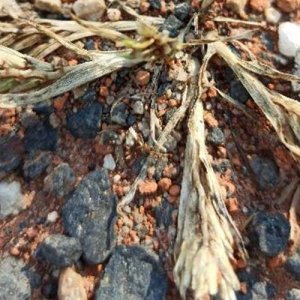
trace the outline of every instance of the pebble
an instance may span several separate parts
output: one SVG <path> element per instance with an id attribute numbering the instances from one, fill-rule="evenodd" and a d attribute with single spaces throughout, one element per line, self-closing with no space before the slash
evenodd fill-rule
<path id="1" fill-rule="evenodd" d="M 166 228 L 173 224 L 173 220 L 172 215 L 174 210 L 174 206 L 164 199 L 163 199 L 159 205 L 155 207 L 154 212 L 155 210 L 155 217 L 158 227 L 160 227 L 162 226 Z"/>
<path id="2" fill-rule="evenodd" d="M 300 1 L 298 0 L 276 0 L 276 4 L 279 9 L 283 12 L 286 13 L 290 13 L 295 11 L 299 9 L 300 9 Z"/>
<path id="3" fill-rule="evenodd" d="M 16 169 L 20 166 L 21 162 L 21 156 L 23 152 L 23 148 L 21 139 L 14 135 L 12 136 L 8 136 L 0 137 L 0 179 L 6 175 L 7 173 Z"/>
<path id="4" fill-rule="evenodd" d="M 0 181 L 0 220 L 1 220 L 10 215 L 19 213 L 21 210 L 25 209 L 26 205 L 24 201 L 23 196 L 21 192 L 21 186 L 19 182 L 18 181 L 6 182 L 2 181 L 1 183 Z"/>
<path id="5" fill-rule="evenodd" d="M 105 154 L 104 160 L 103 167 L 107 169 L 112 171 L 113 170 L 116 168 L 116 163 L 112 155 L 111 154 L 107 154 L 106 156 Z"/>
<path id="6" fill-rule="evenodd" d="M 276 290 L 273 284 L 264 281 L 262 282 L 257 282 L 252 286 L 251 291 L 253 299 L 261 300 L 264 299 L 276 299 L 274 298 L 276 295 Z"/>
<path id="7" fill-rule="evenodd" d="M 289 290 L 287 293 L 285 300 L 300 300 L 300 289 L 292 288 L 294 289 Z"/>
<path id="8" fill-rule="evenodd" d="M 257 248 L 265 255 L 269 257 L 272 256 L 276 256 L 282 252 L 286 247 L 289 239 L 290 229 L 290 225 L 288 221 L 281 213 L 271 214 L 263 212 L 258 212 L 255 216 L 252 221 L 249 228 L 248 237 L 250 240 L 250 245 L 255 248 Z"/>
<path id="9" fill-rule="evenodd" d="M 220 146 L 220 145 L 224 144 L 225 140 L 225 137 L 223 131 L 218 127 L 214 127 L 208 132 L 207 137 L 207 141 L 212 144 L 216 146 Z"/>
<path id="10" fill-rule="evenodd" d="M 93 103 L 93 104 L 85 106 L 86 107 L 80 109 L 76 112 L 68 115 L 67 118 L 67 127 L 68 129 L 74 137 L 84 139 L 90 139 L 95 138 L 100 127 L 101 126 L 102 108 L 101 104 L 97 103 Z"/>
<path id="11" fill-rule="evenodd" d="M 294 276 L 295 278 L 296 279 L 300 281 L 300 248 L 299 248 L 296 253 L 289 257 L 285 265 L 286 270 Z"/>
<path id="12" fill-rule="evenodd" d="M 31 290 L 30 281 L 28 275 L 25 271 L 26 267 L 25 263 L 21 260 L 10 256 L 0 258 L 0 299 L 7 300 L 27 300 L 31 299 Z"/>
<path id="13" fill-rule="evenodd" d="M 107 16 L 110 21 L 119 21 L 121 18 L 121 11 L 119 9 L 113 8 L 109 8 L 107 11 Z"/>
<path id="14" fill-rule="evenodd" d="M 29 127 L 25 130 L 24 144 L 25 150 L 29 152 L 34 152 L 38 150 L 45 150 L 54 151 L 56 148 L 58 137 L 58 135 L 57 130 L 52 127 L 49 123 L 45 122 L 39 122 Z"/>
<path id="15" fill-rule="evenodd" d="M 80 18 L 85 20 L 94 21 L 100 21 L 101 17 L 102 17 L 106 10 L 105 0 L 76 0 L 73 5 L 73 9 L 76 15 Z"/>
<path id="16" fill-rule="evenodd" d="M 154 9 L 160 9 L 161 7 L 161 0 L 149 0 L 150 7 Z"/>
<path id="17" fill-rule="evenodd" d="M 255 175 L 261 189 L 264 190 L 273 187 L 278 183 L 279 179 L 279 172 L 278 167 L 274 161 L 268 158 L 260 157 L 255 156 L 255 157 L 250 160 L 250 165 Z"/>
<path id="18" fill-rule="evenodd" d="M 163 178 L 161 179 L 160 179 L 158 183 L 158 187 L 163 191 L 168 191 L 170 188 L 172 184 L 172 183 L 171 179 L 167 178 Z"/>
<path id="19" fill-rule="evenodd" d="M 59 12 L 61 8 L 62 5 L 61 0 L 35 0 L 35 7 L 41 10 L 51 12 Z"/>
<path id="20" fill-rule="evenodd" d="M 75 174 L 72 168 L 66 163 L 60 163 L 44 180 L 44 186 L 45 190 L 54 194 L 55 196 L 60 198 L 68 194 L 72 189 L 75 183 L 76 177 L 75 179 Z"/>
<path id="21" fill-rule="evenodd" d="M 76 263 L 79 259 L 82 253 L 81 245 L 78 239 L 60 234 L 52 234 L 43 241 L 39 247 L 37 252 L 37 256 L 47 262 L 51 265 L 57 267 L 65 267 L 70 266 Z"/>
<path id="22" fill-rule="evenodd" d="M 138 188 L 140 193 L 143 194 L 151 194 L 156 192 L 158 188 L 158 184 L 153 180 L 147 180 L 140 183 Z"/>
<path id="23" fill-rule="evenodd" d="M 58 288 L 58 300 L 86 300 L 88 299 L 87 294 L 85 287 L 84 280 L 81 275 L 76 272 L 70 267 L 67 268 L 61 271 L 59 279 Z"/>
<path id="24" fill-rule="evenodd" d="M 47 218 L 47 222 L 51 223 L 55 223 L 59 217 L 59 215 L 57 211 L 53 211 L 49 213 L 48 212 Z"/>
<path id="25" fill-rule="evenodd" d="M 183 22 L 182 22 L 173 15 L 171 15 L 167 17 L 163 25 L 162 24 L 162 29 L 168 31 L 170 37 L 173 38 L 177 37 L 179 33 L 179 31 L 182 27 L 183 26 Z"/>
<path id="26" fill-rule="evenodd" d="M 178 196 L 180 194 L 180 190 L 181 190 L 180 186 L 176 185 L 172 185 L 169 190 L 170 197 L 171 196 L 175 197 Z"/>
<path id="27" fill-rule="evenodd" d="M 147 85 L 149 83 L 150 79 L 151 75 L 150 77 L 150 72 L 143 70 L 139 70 L 136 75 L 136 80 L 138 84 L 138 85 L 143 86 Z"/>
<path id="28" fill-rule="evenodd" d="M 132 107 L 135 114 L 142 115 L 144 114 L 144 105 L 142 101 L 136 101 L 133 105 Z"/>
<path id="29" fill-rule="evenodd" d="M 300 24 L 298 24 L 290 22 L 284 22 L 279 25 L 278 30 L 279 38 L 278 42 L 279 52 L 284 55 L 288 57 L 295 57 L 297 51 L 300 47 Z"/>
<path id="30" fill-rule="evenodd" d="M 229 93 L 232 98 L 238 101 L 243 104 L 244 104 L 248 101 L 247 100 L 251 98 L 251 97 L 248 92 L 245 88 L 241 83 L 241 82 L 237 80 L 234 80 L 230 82 L 230 88 Z"/>
<path id="31" fill-rule="evenodd" d="M 282 16 L 281 12 L 276 9 L 273 7 L 267 7 L 264 12 L 267 22 L 268 22 L 272 24 L 278 24 Z"/>
<path id="32" fill-rule="evenodd" d="M 62 212 L 63 222 L 65 230 L 69 235 L 80 240 L 83 250 L 83 257 L 86 262 L 90 264 L 98 264 L 103 262 L 110 254 L 115 244 L 115 238 L 114 227 L 116 220 L 116 198 L 110 189 L 110 183 L 107 170 L 101 169 L 89 173 L 80 183 L 75 190 L 65 201 Z"/>
<path id="33" fill-rule="evenodd" d="M 270 0 L 250 0 L 249 3 L 250 7 L 254 10 L 261 13 L 270 5 Z"/>
<path id="34" fill-rule="evenodd" d="M 176 5 L 175 8 L 174 13 L 177 18 L 181 21 L 184 22 L 189 16 L 190 9 L 190 5 L 186 2 Z"/>
<path id="35" fill-rule="evenodd" d="M 103 300 L 107 299 L 114 300 L 126 299 L 145 300 L 164 300 L 167 289 L 167 279 L 156 255 L 152 252 L 146 250 L 140 246 L 118 246 L 115 250 L 106 267 L 104 275 L 96 292 L 95 300 Z"/>
<path id="36" fill-rule="evenodd" d="M 119 103 L 114 106 L 113 107 L 111 113 L 111 121 L 122 126 L 127 126 L 127 119 L 129 115 L 129 112 L 128 107 L 125 103 L 121 102 L 122 103 Z"/>
<path id="37" fill-rule="evenodd" d="M 31 180 L 41 175 L 47 168 L 50 165 L 51 161 L 51 156 L 49 153 L 41 152 L 36 156 L 26 159 L 23 165 L 23 175 L 26 180 Z"/>

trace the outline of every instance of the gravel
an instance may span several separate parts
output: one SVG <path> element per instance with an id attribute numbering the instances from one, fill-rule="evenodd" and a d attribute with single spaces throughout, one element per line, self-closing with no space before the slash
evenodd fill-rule
<path id="1" fill-rule="evenodd" d="M 42 243 L 38 249 L 37 254 L 38 257 L 45 260 L 50 264 L 56 267 L 66 267 L 71 265 L 77 262 L 82 254 L 82 250 L 81 245 L 78 239 L 70 237 L 60 234 L 54 234 L 47 237 Z"/>
<path id="2" fill-rule="evenodd" d="M 289 257 L 285 265 L 286 270 L 293 275 L 296 279 L 300 281 L 300 249 L 298 249 L 298 251 L 293 255 Z"/>
<path id="3" fill-rule="evenodd" d="M 277 166 L 275 162 L 272 160 L 268 158 L 260 157 L 255 157 L 250 160 L 250 165 L 254 173 L 255 174 L 259 185 L 262 190 L 267 190 L 265 189 L 271 188 L 275 186 L 279 180 L 279 171 Z"/>
<path id="4" fill-rule="evenodd" d="M 114 106 L 113 107 L 111 113 L 111 121 L 119 125 L 123 126 L 127 126 L 127 119 L 129 115 L 129 107 L 124 103 L 119 103 Z"/>
<path id="5" fill-rule="evenodd" d="M 174 210 L 174 208 L 167 200 L 163 199 L 160 204 L 156 207 L 155 208 L 155 218 L 158 226 L 160 227 L 162 226 L 166 228 L 173 224 L 172 214 Z"/>
<path id="6" fill-rule="evenodd" d="M 225 140 L 225 137 L 223 131 L 218 127 L 214 127 L 208 132 L 207 137 L 207 141 L 212 144 L 216 146 L 218 146 L 224 144 Z"/>
<path id="7" fill-rule="evenodd" d="M 115 244 L 114 227 L 116 216 L 116 196 L 111 192 L 109 178 L 106 170 L 102 169 L 94 171 L 85 177 L 70 196 L 66 200 L 63 209 L 63 223 L 66 231 L 70 236 L 78 238 L 81 243 L 83 251 L 83 257 L 87 263 L 92 264 L 102 263 L 107 258 Z"/>
<path id="8" fill-rule="evenodd" d="M 21 156 L 23 151 L 22 142 L 22 141 L 18 136 L 14 135 L 10 135 L 8 136 L 0 137 L 0 179 L 6 175 L 9 172 L 16 169 L 20 166 L 21 162 Z"/>
<path id="9" fill-rule="evenodd" d="M 117 247 L 107 265 L 105 271 L 104 276 L 96 293 L 95 300 L 127 300 L 131 299 L 138 300 L 159 300 L 164 298 L 167 288 L 167 279 L 155 254 L 147 251 L 142 247 L 138 246 L 120 246 Z"/>
<path id="10" fill-rule="evenodd" d="M 189 16 L 190 9 L 190 5 L 188 3 L 184 2 L 184 3 L 179 4 L 175 6 L 175 9 L 174 13 L 177 18 L 181 21 L 184 22 Z"/>
<path id="11" fill-rule="evenodd" d="M 51 155 L 48 153 L 42 152 L 37 155 L 32 157 L 31 156 L 27 159 L 25 161 L 23 165 L 23 175 L 25 179 L 29 181 L 37 177 L 43 173 L 51 163 Z"/>
<path id="12" fill-rule="evenodd" d="M 183 22 L 182 22 L 173 15 L 171 15 L 167 17 L 162 27 L 163 30 L 167 30 L 169 32 L 169 36 L 173 38 L 177 37 L 179 33 L 179 31 L 182 27 L 183 26 Z"/>
<path id="13" fill-rule="evenodd" d="M 248 92 L 241 83 L 241 82 L 237 80 L 233 80 L 230 84 L 230 88 L 229 93 L 232 98 L 238 101 L 243 104 L 244 104 L 248 101 L 247 100 L 251 98 L 251 97 Z"/>
<path id="14" fill-rule="evenodd" d="M 249 226 L 248 236 L 250 240 L 250 245 L 255 248 L 257 248 L 265 255 L 269 257 L 277 255 L 283 251 L 287 245 L 289 239 L 290 229 L 290 225 L 287 219 L 280 213 L 273 214 L 262 212 L 258 212 L 255 216 Z"/>
<path id="15" fill-rule="evenodd" d="M 150 7 L 156 9 L 160 9 L 161 7 L 161 1 L 159 0 L 149 0 Z"/>
<path id="16" fill-rule="evenodd" d="M 82 108 L 75 113 L 69 114 L 67 117 L 67 127 L 68 129 L 74 137 L 84 139 L 88 139 L 95 138 L 99 129 L 101 124 L 102 110 L 102 106 L 98 102 L 93 104 L 89 105 Z"/>
<path id="17" fill-rule="evenodd" d="M 56 197 L 60 197 L 60 198 L 68 194 L 72 189 L 76 179 L 75 174 L 71 167 L 66 163 L 60 163 L 44 180 L 44 186 L 46 191 L 53 193 Z"/>
<path id="18" fill-rule="evenodd" d="M 25 270 L 26 266 L 23 261 L 10 256 L 6 256 L 8 257 L 0 258 L 0 300 L 25 300 L 30 299 L 31 295 L 31 290 L 30 281 L 27 275 Z"/>
<path id="19" fill-rule="evenodd" d="M 289 290 L 287 293 L 285 300 L 300 300 L 300 289 L 292 288 L 294 289 Z"/>
<path id="20" fill-rule="evenodd" d="M 106 156 L 105 154 L 104 160 L 103 167 L 109 170 L 114 170 L 116 167 L 116 163 L 112 155 L 111 154 L 107 154 Z"/>
<path id="21" fill-rule="evenodd" d="M 34 152 L 38 150 L 46 150 L 53 151 L 56 149 L 58 137 L 57 130 L 52 127 L 46 122 L 39 122 L 34 125 L 27 128 L 25 132 L 24 142 L 25 150 L 29 152 Z"/>

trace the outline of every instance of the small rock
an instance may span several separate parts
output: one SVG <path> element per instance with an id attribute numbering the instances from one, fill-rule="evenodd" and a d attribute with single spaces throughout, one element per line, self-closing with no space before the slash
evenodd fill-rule
<path id="1" fill-rule="evenodd" d="M 8 257 L 0 258 L 0 300 L 27 300 L 31 299 L 31 289 L 30 282 L 25 270 L 26 266 L 22 260 L 10 256 L 6 256 Z"/>
<path id="2" fill-rule="evenodd" d="M 66 200 L 62 212 L 64 228 L 69 235 L 80 240 L 83 250 L 83 257 L 87 263 L 94 264 L 102 263 L 107 258 L 115 244 L 114 227 L 116 216 L 116 197 L 110 190 L 110 183 L 107 171 L 104 169 L 95 171 L 86 176 L 80 183 L 72 194 Z"/>
<path id="3" fill-rule="evenodd" d="M 268 213 L 261 212 L 257 213 L 251 223 L 248 234 L 249 240 L 250 238 L 250 243 L 253 247 L 258 248 L 261 252 L 267 256 L 276 256 L 284 250 L 287 245 L 289 239 L 290 229 L 290 225 L 288 221 L 282 214 L 278 213 L 273 215 Z"/>
<path id="4" fill-rule="evenodd" d="M 292 288 L 294 289 L 289 290 L 285 299 L 286 300 L 300 300 L 300 289 Z"/>
<path id="5" fill-rule="evenodd" d="M 223 132 L 219 127 L 215 127 L 211 129 L 207 135 L 207 141 L 212 144 L 216 146 L 218 146 L 224 144 L 225 140 L 225 137 Z"/>
<path id="6" fill-rule="evenodd" d="M 298 0 L 276 0 L 276 4 L 277 6 L 282 12 L 286 13 L 290 13 L 296 11 L 298 9 L 300 9 L 300 1 Z"/>
<path id="7" fill-rule="evenodd" d="M 251 289 L 253 300 L 271 299 L 275 299 L 274 298 L 276 294 L 276 290 L 274 286 L 271 283 L 267 282 L 263 281 L 265 282 L 257 282 L 253 285 Z"/>
<path id="8" fill-rule="evenodd" d="M 57 211 L 53 211 L 49 213 L 48 212 L 47 218 L 47 222 L 51 223 L 55 223 L 59 217 L 59 215 Z"/>
<path id="9" fill-rule="evenodd" d="M 0 137 L 0 179 L 6 175 L 8 171 L 9 172 L 18 168 L 21 163 L 21 156 L 23 151 L 22 142 L 20 138 L 16 136 L 3 136 L 5 137 Z"/>
<path id="10" fill-rule="evenodd" d="M 139 192 L 142 194 L 151 194 L 156 192 L 158 188 L 158 187 L 157 183 L 153 180 L 147 180 L 140 183 L 138 189 L 139 187 Z"/>
<path id="11" fill-rule="evenodd" d="M 287 263 L 286 261 L 285 267 L 287 270 L 289 272 L 298 280 L 300 281 L 300 249 L 298 249 L 296 253 L 288 258 Z"/>
<path id="12" fill-rule="evenodd" d="M 101 124 L 102 110 L 102 106 L 98 103 L 94 103 L 83 108 L 72 114 L 67 116 L 67 127 L 70 131 L 73 136 L 77 138 L 88 139 L 95 138 L 99 129 Z"/>
<path id="13" fill-rule="evenodd" d="M 179 195 L 180 194 L 180 190 L 181 190 L 180 186 L 176 185 L 172 185 L 169 190 L 169 193 L 170 195 L 175 197 Z"/>
<path id="14" fill-rule="evenodd" d="M 252 9 L 256 11 L 261 13 L 262 12 L 267 8 L 268 8 L 270 4 L 270 0 L 250 0 L 249 4 Z"/>
<path id="15" fill-rule="evenodd" d="M 284 22 L 279 25 L 278 30 L 279 38 L 278 45 L 280 53 L 288 57 L 295 57 L 297 51 L 300 47 L 300 25 L 295 23 L 288 22 Z"/>
<path id="16" fill-rule="evenodd" d="M 150 7 L 154 9 L 160 9 L 161 7 L 161 1 L 159 0 L 149 0 Z"/>
<path id="17" fill-rule="evenodd" d="M 106 10 L 105 0 L 77 0 L 73 5 L 73 9 L 76 15 L 80 18 L 85 20 L 94 21 L 99 21 L 105 12 Z"/>
<path id="18" fill-rule="evenodd" d="M 71 167 L 66 163 L 60 163 L 44 180 L 45 190 L 52 193 L 57 197 L 63 197 L 63 196 L 68 194 L 72 189 L 76 179 L 75 174 Z"/>
<path id="19" fill-rule="evenodd" d="M 148 84 L 150 80 L 150 72 L 143 70 L 139 70 L 141 71 L 138 71 L 136 75 L 136 79 L 137 83 L 141 86 L 144 86 Z"/>
<path id="20" fill-rule="evenodd" d="M 26 207 L 21 191 L 21 186 L 19 182 L 15 181 L 9 183 L 7 182 L 0 182 L 0 220 L 12 214 L 16 214 L 22 210 Z"/>
<path id="21" fill-rule="evenodd" d="M 119 300 L 123 299 L 148 300 L 163 300 L 167 289 L 167 280 L 159 261 L 155 254 L 147 251 L 142 247 L 138 246 L 118 246 L 114 252 L 105 269 L 104 276 L 100 283 L 100 286 L 96 292 L 95 300 Z"/>
<path id="22" fill-rule="evenodd" d="M 42 10 L 50 12 L 59 12 L 61 8 L 62 5 L 61 0 L 35 0 L 35 7 L 41 10 Z"/>
<path id="23" fill-rule="evenodd" d="M 107 154 L 106 156 L 105 154 L 104 160 L 103 167 L 107 169 L 112 171 L 113 170 L 116 168 L 116 164 L 114 159 L 112 155 L 111 154 Z"/>
<path id="24" fill-rule="evenodd" d="M 159 205 L 155 207 L 155 217 L 158 227 L 164 226 L 166 228 L 173 224 L 173 220 L 172 215 L 174 210 L 174 206 L 164 199 L 163 199 Z"/>
<path id="25" fill-rule="evenodd" d="M 171 179 L 167 178 L 163 178 L 159 180 L 158 184 L 159 188 L 163 191 L 168 191 L 170 188 L 172 184 L 172 183 Z"/>
<path id="26" fill-rule="evenodd" d="M 267 22 L 272 23 L 270 24 L 275 24 L 279 23 L 280 20 L 282 16 L 281 12 L 276 9 L 273 7 L 267 7 L 264 12 Z"/>
<path id="27" fill-rule="evenodd" d="M 127 119 L 129 115 L 128 106 L 124 103 L 118 103 L 118 104 L 114 106 L 111 112 L 111 121 L 122 126 L 126 126 L 127 124 Z"/>
<path id="28" fill-rule="evenodd" d="M 42 243 L 38 249 L 37 255 L 42 259 L 46 260 L 50 264 L 56 267 L 66 267 L 71 265 L 77 262 L 81 255 L 82 251 L 80 243 L 78 239 L 59 234 L 54 234 L 47 237 Z"/>
<path id="29" fill-rule="evenodd" d="M 173 38 L 177 37 L 179 33 L 179 28 L 180 30 L 183 26 L 183 23 L 173 15 L 171 15 L 167 17 L 163 25 L 162 24 L 162 29 L 167 31 L 169 32 L 169 36 Z"/>
<path id="30" fill-rule="evenodd" d="M 84 281 L 81 275 L 75 272 L 72 268 L 69 267 L 61 271 L 59 279 L 58 290 L 58 299 L 61 300 L 86 300 L 88 299 L 86 289 L 85 291 L 85 286 Z"/>
<path id="31" fill-rule="evenodd" d="M 184 22 L 188 17 L 189 15 L 190 9 L 190 5 L 186 2 L 182 3 L 181 3 L 175 6 L 175 10 L 174 13 L 175 15 L 179 20 Z"/>
<path id="32" fill-rule="evenodd" d="M 27 180 L 31 180 L 42 174 L 47 168 L 50 165 L 51 161 L 51 155 L 48 153 L 42 152 L 35 157 L 33 158 L 29 158 L 24 162 L 23 169 L 23 174 L 25 179 Z"/>
<path id="33" fill-rule="evenodd" d="M 250 160 L 250 165 L 253 171 L 257 178 L 257 180 L 261 189 L 264 190 L 275 186 L 277 183 L 279 179 L 279 172 L 278 168 L 276 164 L 273 160 L 267 158 L 255 157 Z"/>
<path id="34" fill-rule="evenodd" d="M 247 100 L 251 98 L 251 97 L 248 92 L 241 83 L 241 82 L 237 80 L 234 80 L 230 82 L 230 90 L 229 92 L 231 97 L 236 100 L 243 104 L 244 104 L 248 101 Z"/>
<path id="35" fill-rule="evenodd" d="M 54 112 L 54 108 L 51 101 L 49 99 L 48 101 L 44 101 L 36 104 L 33 106 L 32 111 L 36 113 L 37 115 L 48 116 L 52 113 Z"/>
<path id="36" fill-rule="evenodd" d="M 132 107 L 135 114 L 142 115 L 144 114 L 144 105 L 142 101 L 136 101 L 133 105 Z"/>
<path id="37" fill-rule="evenodd" d="M 52 127 L 46 122 L 42 123 L 43 122 L 39 122 L 34 125 L 29 127 L 25 130 L 24 144 L 26 151 L 30 152 L 34 152 L 38 150 L 46 150 L 53 151 L 56 149 L 57 141 L 58 137 L 57 130 Z"/>
<path id="38" fill-rule="evenodd" d="M 121 17 L 121 11 L 118 9 L 113 8 L 109 8 L 107 11 L 107 16 L 110 21 L 119 21 Z"/>

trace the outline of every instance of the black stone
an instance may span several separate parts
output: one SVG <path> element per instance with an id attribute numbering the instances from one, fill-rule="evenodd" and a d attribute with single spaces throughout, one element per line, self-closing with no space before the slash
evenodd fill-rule
<path id="1" fill-rule="evenodd" d="M 111 113 L 111 121 L 122 126 L 127 126 L 127 119 L 129 115 L 129 110 L 128 106 L 124 103 L 120 103 L 116 105 L 115 105 L 112 110 Z"/>
<path id="2" fill-rule="evenodd" d="M 89 86 L 85 92 L 81 99 L 85 102 L 89 104 L 90 104 L 96 101 L 97 99 L 97 94 L 96 89 L 93 85 L 89 85 Z"/>
<path id="3" fill-rule="evenodd" d="M 173 38 L 178 36 L 179 32 L 179 28 L 180 30 L 183 26 L 183 22 L 182 22 L 173 15 L 171 15 L 168 17 L 167 18 L 162 26 L 163 31 L 164 30 L 166 30 L 169 32 L 169 36 Z"/>
<path id="4" fill-rule="evenodd" d="M 30 281 L 27 275 L 25 270 L 26 266 L 22 260 L 9 256 L 0 259 L 0 300 L 26 300 L 31 298 L 31 290 Z"/>
<path id="5" fill-rule="evenodd" d="M 218 146 L 224 144 L 225 140 L 225 137 L 223 131 L 218 127 L 214 127 L 208 132 L 207 139 L 208 142 L 216 146 Z"/>
<path id="6" fill-rule="evenodd" d="M 241 81 L 235 80 L 230 82 L 230 89 L 229 93 L 232 98 L 238 101 L 243 104 L 244 104 L 248 101 L 247 100 L 251 98 L 251 97 L 248 92 L 240 82 Z"/>
<path id="7" fill-rule="evenodd" d="M 174 13 L 175 15 L 179 20 L 184 22 L 189 16 L 190 9 L 190 5 L 186 2 L 179 4 L 175 6 L 175 10 Z"/>
<path id="8" fill-rule="evenodd" d="M 289 239 L 290 229 L 290 225 L 287 219 L 280 213 L 272 214 L 262 212 L 258 212 L 255 216 L 249 226 L 248 237 L 250 241 L 250 246 L 257 248 L 265 255 L 269 257 L 277 255 L 283 251 L 287 245 Z"/>
<path id="9" fill-rule="evenodd" d="M 114 226 L 116 218 L 116 196 L 107 188 L 109 181 L 107 171 L 101 170 L 99 171 L 94 171 L 81 181 L 81 182 L 70 196 L 63 207 L 63 222 L 65 230 L 70 236 L 78 238 L 81 243 L 83 251 L 83 257 L 86 262 L 90 264 L 96 264 L 101 263 L 106 260 L 115 244 Z"/>
<path id="10" fill-rule="evenodd" d="M 252 169 L 256 176 L 257 182 L 258 182 L 261 189 L 264 190 L 273 187 L 278 183 L 279 179 L 279 170 L 274 160 L 272 160 L 268 158 L 259 157 L 255 157 L 250 161 L 250 165 Z"/>
<path id="11" fill-rule="evenodd" d="M 23 174 L 25 179 L 27 180 L 31 180 L 42 174 L 47 168 L 50 165 L 51 161 L 51 155 L 48 153 L 43 152 L 38 155 L 32 158 L 28 158 L 24 163 L 23 168 Z"/>
<path id="12" fill-rule="evenodd" d="M 288 258 L 287 263 L 286 261 L 285 267 L 289 273 L 291 273 L 296 279 L 300 281 L 300 249 L 298 249 L 298 250 L 295 254 Z"/>
<path id="13" fill-rule="evenodd" d="M 84 44 L 85 48 L 85 49 L 90 50 L 96 50 L 95 45 L 95 41 L 91 38 L 87 38 Z"/>
<path id="14" fill-rule="evenodd" d="M 33 152 L 39 150 L 46 150 L 53 151 L 56 149 L 57 141 L 58 137 L 57 130 L 52 127 L 49 123 L 45 122 L 39 122 L 33 126 L 28 127 L 25 132 L 24 143 L 25 149 L 29 152 Z"/>
<path id="15" fill-rule="evenodd" d="M 23 152 L 23 146 L 22 141 L 19 137 L 12 135 L 14 136 L 8 136 L 0 137 L 0 179 L 2 178 L 1 177 L 6 175 L 6 173 L 16 169 L 20 166 L 21 162 L 21 156 Z"/>
<path id="16" fill-rule="evenodd" d="M 42 102 L 34 105 L 33 110 L 36 114 L 41 115 L 50 115 L 53 111 L 54 113 L 54 109 L 52 105 L 51 101 L 46 101 L 48 102 Z"/>
<path id="17" fill-rule="evenodd" d="M 84 139 L 88 139 L 95 138 L 100 127 L 101 123 L 102 110 L 102 106 L 98 103 L 94 103 L 78 110 L 78 112 L 71 114 L 67 116 L 67 127 L 68 129 L 74 137 Z"/>
<path id="18" fill-rule="evenodd" d="M 95 300 L 119 300 L 123 299 L 148 300 L 163 300 L 167 289 L 167 280 L 165 275 L 156 255 L 147 251 L 143 248 L 139 246 L 118 246 L 114 252 L 106 267 L 103 279 L 101 281 L 100 286 L 96 292 Z"/>
<path id="19" fill-rule="evenodd" d="M 150 7 L 154 9 L 160 9 L 161 7 L 161 1 L 159 0 L 149 0 Z"/>
<path id="20" fill-rule="evenodd" d="M 47 237 L 42 243 L 38 249 L 37 253 L 37 257 L 38 257 L 46 261 L 50 264 L 56 267 L 66 267 L 72 265 L 78 261 L 82 253 L 81 245 L 78 239 L 59 234 L 54 234 Z"/>
<path id="21" fill-rule="evenodd" d="M 133 114 L 129 114 L 129 115 L 127 119 L 127 126 L 133 126 L 131 125 L 135 124 L 137 117 Z"/>

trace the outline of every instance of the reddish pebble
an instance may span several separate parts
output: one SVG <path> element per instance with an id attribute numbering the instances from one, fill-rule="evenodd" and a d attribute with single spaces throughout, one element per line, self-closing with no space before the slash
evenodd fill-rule
<path id="1" fill-rule="evenodd" d="M 37 230 L 31 227 L 32 228 L 28 228 L 26 232 L 26 235 L 30 238 L 35 238 L 33 237 L 37 236 L 38 232 Z"/>
<path id="2" fill-rule="evenodd" d="M 158 188 L 158 184 L 153 180 L 146 180 L 148 181 L 143 181 L 139 186 L 139 192 L 142 194 L 151 194 L 156 192 Z"/>
<path id="3" fill-rule="evenodd" d="M 170 188 L 172 184 L 172 183 L 171 179 L 167 178 L 163 178 L 159 180 L 158 184 L 159 188 L 163 191 L 168 191 Z"/>
<path id="4" fill-rule="evenodd" d="M 176 107 L 178 103 L 177 100 L 173 99 L 171 99 L 168 101 L 168 105 L 173 108 L 174 107 Z"/>
<path id="5" fill-rule="evenodd" d="M 178 196 L 180 194 L 180 190 L 181 190 L 180 186 L 176 185 L 172 185 L 169 190 L 170 197 L 171 196 L 175 197 Z"/>
<path id="6" fill-rule="evenodd" d="M 100 96 L 105 97 L 107 97 L 109 94 L 108 88 L 105 86 L 100 86 L 99 91 Z"/>
<path id="7" fill-rule="evenodd" d="M 283 12 L 288 13 L 295 11 L 298 9 L 300 9 L 300 0 L 277 0 L 276 3 L 277 7 Z"/>
<path id="8" fill-rule="evenodd" d="M 63 96 L 57 98 L 53 101 L 53 105 L 56 111 L 60 111 L 59 112 L 63 110 L 65 103 L 66 102 L 68 98 L 68 94 L 64 94 Z"/>
<path id="9" fill-rule="evenodd" d="M 148 84 L 150 80 L 150 73 L 147 71 L 141 70 L 137 72 L 136 77 L 137 82 L 140 86 L 144 86 Z"/>
<path id="10" fill-rule="evenodd" d="M 13 256 L 19 256 L 20 255 L 20 251 L 19 250 L 16 246 L 10 249 L 10 254 Z"/>
<path id="11" fill-rule="evenodd" d="M 249 4 L 252 9 L 258 12 L 262 12 L 267 8 L 268 8 L 270 4 L 269 0 L 250 0 Z"/>

